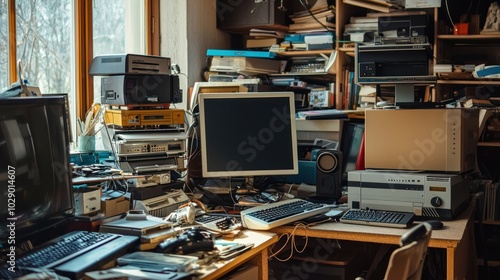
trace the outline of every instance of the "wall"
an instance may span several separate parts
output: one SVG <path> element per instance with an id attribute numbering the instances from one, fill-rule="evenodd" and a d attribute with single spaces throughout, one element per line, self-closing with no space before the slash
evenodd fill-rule
<path id="1" fill-rule="evenodd" d="M 203 71 L 206 65 L 206 50 L 210 48 L 229 48 L 230 44 L 230 35 L 216 29 L 216 0 L 192 0 L 182 1 L 160 0 L 160 30 L 161 38 L 160 55 L 171 58 L 172 63 L 178 64 L 182 73 L 187 74 L 180 76 L 180 86 L 184 91 L 184 95 L 182 107 L 186 109 L 188 88 L 194 85 L 195 82 L 203 80 Z"/>

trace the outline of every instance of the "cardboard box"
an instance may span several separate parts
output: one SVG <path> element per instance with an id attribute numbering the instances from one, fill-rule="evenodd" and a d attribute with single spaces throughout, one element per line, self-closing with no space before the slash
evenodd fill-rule
<path id="1" fill-rule="evenodd" d="M 333 105 L 333 95 L 330 91 L 326 90 L 311 90 L 309 96 L 309 107 L 316 108 L 331 108 Z"/>
<path id="2" fill-rule="evenodd" d="M 130 202 L 127 198 L 122 196 L 114 198 L 115 197 L 105 197 L 103 196 L 101 200 L 101 212 L 105 214 L 105 217 L 109 217 L 118 215 L 127 212 L 130 208 Z"/>

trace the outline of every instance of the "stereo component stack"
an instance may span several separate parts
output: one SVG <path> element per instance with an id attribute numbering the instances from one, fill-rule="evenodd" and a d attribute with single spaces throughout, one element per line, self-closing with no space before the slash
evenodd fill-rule
<path id="1" fill-rule="evenodd" d="M 100 55 L 94 58 L 90 68 L 90 75 L 101 76 L 101 104 L 106 105 L 105 122 L 112 135 L 111 140 L 115 155 L 120 168 L 125 172 L 137 175 L 144 175 L 151 176 L 156 174 L 175 179 L 174 173 L 184 168 L 185 144 L 187 140 L 184 124 L 185 112 L 181 109 L 171 108 L 171 104 L 182 102 L 182 91 L 179 87 L 179 77 L 171 72 L 171 58 L 156 56 L 129 54 Z"/>

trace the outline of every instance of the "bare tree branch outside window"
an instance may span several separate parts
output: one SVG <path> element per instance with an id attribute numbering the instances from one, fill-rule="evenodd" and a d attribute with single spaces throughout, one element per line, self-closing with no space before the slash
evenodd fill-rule
<path id="1" fill-rule="evenodd" d="M 22 60 L 23 68 L 22 78 L 27 79 L 29 85 L 38 86 L 42 93 L 69 93 L 71 89 L 71 73 L 73 73 L 71 67 L 71 45 L 73 25 L 72 20 L 72 0 L 19 0 L 16 3 L 17 58 Z"/>

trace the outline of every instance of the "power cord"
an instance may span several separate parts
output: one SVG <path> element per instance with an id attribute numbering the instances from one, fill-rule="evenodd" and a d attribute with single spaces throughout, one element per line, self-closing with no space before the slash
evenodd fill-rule
<path id="1" fill-rule="evenodd" d="M 448 4 L 448 0 L 445 0 L 445 5 L 448 16 L 451 24 L 452 24 L 453 28 L 454 31 L 456 29 L 456 27 L 451 16 Z"/>
<path id="2" fill-rule="evenodd" d="M 308 240 L 308 234 L 307 236 L 308 229 L 308 225 L 301 223 L 297 223 L 291 233 L 287 233 L 280 235 L 277 242 L 269 249 L 270 253 L 270 258 L 274 258 L 279 261 L 284 262 L 290 260 L 293 256 L 294 252 L 298 253 L 302 253 L 307 248 Z M 298 228 L 303 228 L 306 234 L 303 237 L 305 241 L 303 247 L 299 249 L 295 240 L 296 236 L 295 233 Z M 288 243 L 290 243 L 290 252 L 287 257 L 283 259 L 277 256 L 287 247 Z M 277 251 L 273 252 L 275 245 L 279 243 L 279 241 L 284 237 L 286 238 L 285 242 Z"/>

